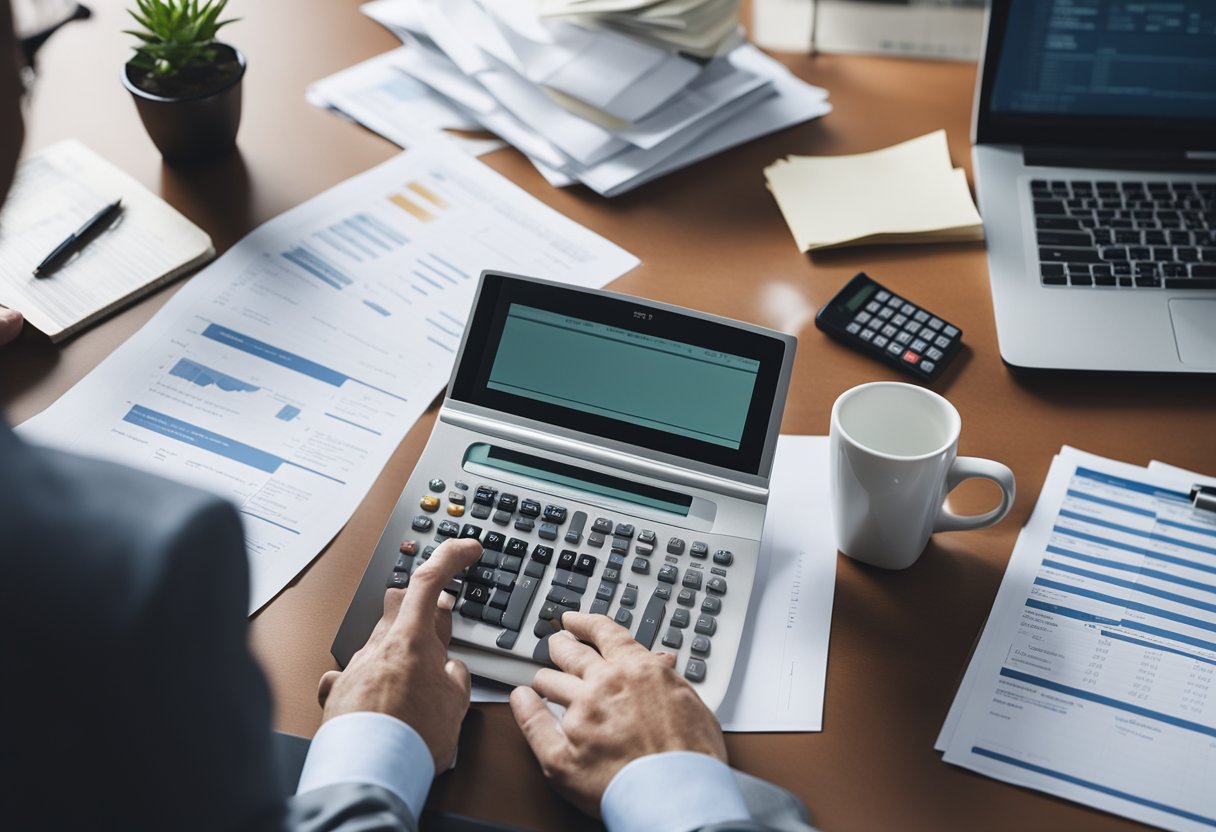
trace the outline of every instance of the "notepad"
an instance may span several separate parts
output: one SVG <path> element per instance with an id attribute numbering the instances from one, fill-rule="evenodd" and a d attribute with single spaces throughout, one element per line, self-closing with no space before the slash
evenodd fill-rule
<path id="1" fill-rule="evenodd" d="M 21 311 L 28 322 L 57 343 L 211 258 L 215 253 L 208 235 L 139 183 L 76 140 L 66 140 L 23 160 L 0 218 L 0 305 Z M 114 223 L 48 277 L 34 277 L 34 269 L 55 247 L 104 206 L 121 197 L 124 209 Z"/>
<path id="2" fill-rule="evenodd" d="M 953 242 L 983 239 L 982 223 L 969 190 L 964 170 L 952 166 L 944 131 L 940 130 L 894 146 L 864 154 L 824 157 L 790 157 L 779 160 L 764 171 L 769 187 L 801 251 L 865 244 Z"/>

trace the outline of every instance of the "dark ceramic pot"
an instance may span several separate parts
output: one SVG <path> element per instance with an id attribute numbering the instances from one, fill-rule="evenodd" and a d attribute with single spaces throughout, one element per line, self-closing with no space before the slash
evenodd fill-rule
<path id="1" fill-rule="evenodd" d="M 241 52 L 225 44 L 216 44 L 231 51 L 239 65 L 239 72 L 215 89 L 197 94 L 179 97 L 165 97 L 145 91 L 134 82 L 132 73 L 137 72 L 128 63 L 122 71 L 122 83 L 132 95 L 145 128 L 167 163 L 186 164 L 214 159 L 229 152 L 234 147 L 241 116 L 241 86 L 247 63 Z"/>

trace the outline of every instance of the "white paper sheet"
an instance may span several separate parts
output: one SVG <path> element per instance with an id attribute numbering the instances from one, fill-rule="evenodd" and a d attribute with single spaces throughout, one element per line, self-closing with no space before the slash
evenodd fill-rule
<path id="1" fill-rule="evenodd" d="M 758 571 L 749 608 L 747 629 L 741 644 L 730 689 L 717 713 L 725 732 L 821 732 L 829 638 L 837 559 L 828 490 L 828 441 L 826 437 L 782 435 L 779 440 L 774 466 Z M 473 688 L 473 702 L 506 702 L 510 688 L 477 679 Z"/>
<path id="2" fill-rule="evenodd" d="M 1194 509 L 1184 497 L 1193 477 L 1159 467 L 1152 471 L 1064 448 L 1054 461 L 1032 517 L 1021 534 L 987 623 L 939 741 L 946 745 L 945 760 L 1005 781 L 1036 789 L 1167 829 L 1194 830 L 1216 827 L 1216 791 L 1211 787 L 1216 755 L 1216 515 Z"/>
<path id="3" fill-rule="evenodd" d="M 118 461 L 213 490 L 236 503 L 244 520 L 251 570 L 251 613 L 264 605 L 319 553 L 348 520 L 400 441 L 448 380 L 481 269 L 499 269 L 598 288 L 637 265 L 638 259 L 537 201 L 496 173 L 446 144 L 409 151 L 320 195 L 257 229 L 188 283 L 152 320 L 56 403 L 18 429 L 29 440 Z"/>

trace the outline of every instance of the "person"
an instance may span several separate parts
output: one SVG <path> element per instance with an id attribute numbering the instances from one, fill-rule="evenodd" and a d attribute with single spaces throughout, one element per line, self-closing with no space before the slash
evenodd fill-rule
<path id="1" fill-rule="evenodd" d="M 453 762 L 471 685 L 467 667 L 447 656 L 452 604 L 443 587 L 482 553 L 476 540 L 449 540 L 413 575 L 408 590 L 387 589 L 382 620 L 343 672 L 329 671 L 318 684 L 323 719 L 294 788 L 285 782 L 273 748 L 268 687 L 247 646 L 248 569 L 240 523 L 233 506 L 217 497 L 120 466 L 27 445 L 0 419 L 0 664 L 7 672 L 0 699 L 4 738 L 0 745 L 0 826 L 11 829 L 288 830 L 295 832 L 380 832 L 415 829 L 433 777 Z M 674 669 L 674 658 L 650 653 L 606 617 L 567 613 L 549 651 L 557 669 L 540 669 L 532 686 L 514 690 L 510 705 L 547 778 L 580 809 L 602 817 L 609 830 L 808 830 L 806 812 L 791 794 L 729 769 L 717 720 Z M 0 0 L 0 201 L 10 187 L 23 133 L 10 7 Z M 0 338 L 20 330 L 20 316 L 0 315 Z M 559 720 L 541 697 L 566 707 Z M 680 786 L 680 801 L 668 799 L 673 784 Z"/>

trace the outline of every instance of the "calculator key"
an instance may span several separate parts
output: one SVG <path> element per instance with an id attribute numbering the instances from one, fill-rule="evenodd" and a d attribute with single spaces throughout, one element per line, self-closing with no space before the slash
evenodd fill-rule
<path id="1" fill-rule="evenodd" d="M 915 322 L 909 322 L 904 325 L 904 330 L 915 336 L 919 333 L 922 328 L 920 324 Z"/>
<path id="2" fill-rule="evenodd" d="M 628 538 L 614 536 L 612 540 L 611 551 L 621 553 L 623 554 L 628 552 L 632 541 Z"/>
<path id="3" fill-rule="evenodd" d="M 846 331 L 850 334 L 858 334 L 861 330 L 861 325 L 855 322 L 850 322 L 846 327 Z"/>
<path id="4" fill-rule="evenodd" d="M 557 526 L 551 523 L 541 523 L 537 533 L 541 539 L 552 541 L 557 539 L 558 535 L 558 530 Z"/>
<path id="5" fill-rule="evenodd" d="M 442 492 L 446 486 L 444 480 L 437 478 L 432 478 L 428 484 L 428 488 L 432 491 L 438 493 Z"/>
<path id="6" fill-rule="evenodd" d="M 901 312 L 905 315 L 913 315 L 916 310 L 915 306 L 909 303 L 904 303 L 901 307 Z"/>
<path id="7" fill-rule="evenodd" d="M 727 583 L 725 579 L 721 577 L 713 576 L 706 583 L 706 590 L 710 593 L 721 596 L 726 594 L 727 590 Z"/>
<path id="8" fill-rule="evenodd" d="M 880 302 L 872 301 L 866 304 L 865 311 L 866 311 L 872 314 L 877 314 L 881 307 Z"/>
<path id="9" fill-rule="evenodd" d="M 913 340 L 911 334 L 905 331 L 901 331 L 896 334 L 895 338 L 895 342 L 902 345 L 908 345 Z"/>
<path id="10" fill-rule="evenodd" d="M 874 338 L 872 342 L 876 347 L 880 348 L 884 348 L 889 342 L 888 337 L 879 335 Z"/>
<path id="11" fill-rule="evenodd" d="M 486 486 L 479 485 L 476 490 L 474 496 L 474 503 L 481 505 L 490 506 L 492 505 L 497 494 L 497 490 Z"/>
<path id="12" fill-rule="evenodd" d="M 654 546 L 638 543 L 634 548 L 635 553 L 639 555 L 648 556 L 654 552 Z"/>
<path id="13" fill-rule="evenodd" d="M 678 578 L 679 571 L 676 566 L 669 564 L 664 564 L 658 571 L 657 577 L 660 582 L 670 584 L 674 584 Z"/>
<path id="14" fill-rule="evenodd" d="M 614 598 L 617 586 L 615 583 L 603 580 L 602 579 L 596 590 L 596 600 L 608 601 L 609 602 Z"/>
<path id="15" fill-rule="evenodd" d="M 514 512 L 518 504 L 518 499 L 517 495 L 504 493 L 499 498 L 497 508 L 501 511 L 505 511 L 510 513 Z"/>
<path id="16" fill-rule="evenodd" d="M 614 619 L 616 623 L 628 629 L 631 625 L 632 621 L 632 614 L 629 609 L 623 607 L 618 609 Z"/>
<path id="17" fill-rule="evenodd" d="M 691 650 L 695 653 L 704 656 L 709 654 L 711 647 L 711 641 L 706 635 L 695 635 L 691 645 Z"/>
<path id="18" fill-rule="evenodd" d="M 896 326 L 889 324 L 883 327 L 882 331 L 882 335 L 888 338 L 894 337 L 899 330 Z"/>
<path id="19" fill-rule="evenodd" d="M 898 327 L 903 327 L 908 320 L 907 316 L 904 314 L 895 314 L 891 319 L 891 324 Z"/>
<path id="20" fill-rule="evenodd" d="M 605 541 L 605 535 L 594 531 L 588 535 L 587 542 L 588 545 L 595 548 L 601 548 Z"/>
<path id="21" fill-rule="evenodd" d="M 677 603 L 682 606 L 689 607 L 695 606 L 697 595 L 695 591 L 686 588 L 681 589 L 677 597 Z"/>
<path id="22" fill-rule="evenodd" d="M 864 325 L 870 320 L 872 316 L 869 312 L 863 310 L 856 315 L 854 319 L 857 323 Z"/>
<path id="23" fill-rule="evenodd" d="M 638 542 L 647 545 L 654 545 L 658 539 L 656 533 L 652 530 L 647 529 L 640 532 L 638 536 Z"/>
<path id="24" fill-rule="evenodd" d="M 528 608 L 540 583 L 539 579 L 531 577 L 523 577 L 518 580 L 505 609 L 502 625 L 508 630 L 519 631 Z"/>
<path id="25" fill-rule="evenodd" d="M 433 522 L 431 518 L 425 515 L 418 515 L 413 518 L 411 525 L 412 529 L 419 532 L 425 532 L 430 530 L 433 526 Z"/>
<path id="26" fill-rule="evenodd" d="M 936 367 L 935 363 L 931 361 L 922 361 L 920 365 L 921 371 L 928 374 L 933 372 Z"/>
<path id="27" fill-rule="evenodd" d="M 463 506 L 466 505 L 466 495 L 460 491 L 454 490 L 449 492 L 448 497 L 449 504 L 450 503 Z"/>
<path id="28" fill-rule="evenodd" d="M 940 319 L 936 317 L 931 317 L 927 323 L 926 326 L 936 331 L 940 330 L 944 326 L 944 322 Z"/>
<path id="29" fill-rule="evenodd" d="M 896 341 L 892 341 L 887 346 L 887 351 L 893 355 L 898 356 L 902 354 L 903 346 Z"/>
<path id="30" fill-rule="evenodd" d="M 447 507 L 447 512 L 450 516 L 457 517 L 463 516 L 465 512 L 465 506 L 459 504 L 449 503 Z"/>
<path id="31" fill-rule="evenodd" d="M 877 314 L 880 319 L 888 320 L 894 315 L 894 311 L 887 307 L 883 307 Z"/>
<path id="32" fill-rule="evenodd" d="M 890 292 L 884 289 L 877 291 L 875 296 L 875 300 L 879 302 L 885 302 L 890 296 Z"/>
<path id="33" fill-rule="evenodd" d="M 498 525 L 506 525 L 510 522 L 512 514 L 509 511 L 499 510 L 492 515 L 492 522 Z"/>
<path id="34" fill-rule="evenodd" d="M 523 558 L 527 556 L 528 550 L 528 541 L 513 537 L 508 539 L 502 551 L 507 555 Z"/>
<path id="35" fill-rule="evenodd" d="M 453 483 L 455 488 L 461 491 L 468 491 L 469 487 L 468 483 L 458 480 Z"/>
<path id="36" fill-rule="evenodd" d="M 699 616 L 694 626 L 694 631 L 699 634 L 711 636 L 716 632 L 717 621 L 714 617 L 707 615 Z"/>
<path id="37" fill-rule="evenodd" d="M 677 629 L 673 627 L 669 627 L 661 641 L 662 645 L 671 649 L 678 650 L 682 645 L 683 636 L 681 630 Z"/>
<path id="38" fill-rule="evenodd" d="M 683 587 L 695 590 L 700 590 L 702 586 L 702 571 L 695 569 L 690 569 L 685 572 L 682 582 Z"/>
<path id="39" fill-rule="evenodd" d="M 519 508 L 519 512 L 526 517 L 534 518 L 540 515 L 542 510 L 541 505 L 538 501 L 530 499 L 524 499 Z"/>
<path id="40" fill-rule="evenodd" d="M 942 333 L 948 337 L 953 338 L 959 334 L 959 330 L 951 325 L 947 325 L 942 329 Z"/>
<path id="41" fill-rule="evenodd" d="M 440 504 L 439 498 L 433 495 L 428 494 L 423 496 L 419 502 L 420 508 L 427 512 L 434 512 L 439 508 Z"/>
<path id="42" fill-rule="evenodd" d="M 730 566 L 733 562 L 733 553 L 729 550 L 721 549 L 716 551 L 713 557 L 713 562 L 718 565 L 723 566 Z"/>
<path id="43" fill-rule="evenodd" d="M 399 552 L 404 555 L 413 556 L 417 554 L 418 550 L 418 544 L 416 540 L 411 539 L 407 539 L 402 541 L 399 547 Z"/>
<path id="44" fill-rule="evenodd" d="M 533 520 L 529 517 L 517 517 L 513 528 L 518 531 L 527 533 L 533 531 L 535 525 Z"/>
<path id="45" fill-rule="evenodd" d="M 690 614 L 688 610 L 683 608 L 678 608 L 672 612 L 671 626 L 679 628 L 688 628 L 690 621 Z"/>
<path id="46" fill-rule="evenodd" d="M 390 574 L 386 584 L 387 588 L 391 588 L 404 589 L 408 587 L 409 579 L 409 573 L 395 571 Z"/>
<path id="47" fill-rule="evenodd" d="M 531 559 L 539 563 L 544 564 L 550 563 L 554 550 L 550 547 L 540 545 L 536 545 L 532 551 Z"/>
<path id="48" fill-rule="evenodd" d="M 944 354 L 940 350 L 934 347 L 929 347 L 925 352 L 926 357 L 934 361 L 940 360 Z"/>
<path id="49" fill-rule="evenodd" d="M 701 607 L 701 612 L 710 615 L 715 615 L 720 612 L 722 604 L 721 598 L 714 596 L 707 595 L 703 601 Z"/>
<path id="50" fill-rule="evenodd" d="M 601 517 L 596 519 L 592 525 L 592 531 L 604 535 L 612 534 L 613 524 L 610 519 Z"/>
<path id="51" fill-rule="evenodd" d="M 589 576 L 593 574 L 598 560 L 593 556 L 586 554 L 579 555 L 574 567 L 576 573 Z"/>
<path id="52" fill-rule="evenodd" d="M 556 565 L 558 570 L 572 570 L 577 561 L 578 554 L 573 550 L 566 549 L 562 551 L 559 556 Z"/>
<path id="53" fill-rule="evenodd" d="M 903 299 L 897 296 L 891 296 L 886 302 L 887 307 L 895 309 L 899 309 L 904 303 Z"/>
<path id="54" fill-rule="evenodd" d="M 498 565 L 500 570 L 505 573 L 517 574 L 522 567 L 523 561 L 522 557 L 515 555 L 509 555 L 505 553 L 499 556 Z"/>
<path id="55" fill-rule="evenodd" d="M 907 350 L 902 356 L 902 361 L 911 365 L 915 365 L 920 359 L 919 355 L 911 350 Z"/>
<path id="56" fill-rule="evenodd" d="M 460 524 L 449 520 L 444 520 L 439 523 L 437 530 L 437 534 L 443 537 L 455 537 L 459 534 L 461 529 Z"/>
<path id="57" fill-rule="evenodd" d="M 500 533 L 491 531 L 486 533 L 482 541 L 483 548 L 489 551 L 501 552 L 506 542 L 506 536 Z"/>
<path id="58" fill-rule="evenodd" d="M 666 610 L 664 599 L 656 594 L 650 598 L 643 612 L 635 640 L 647 649 L 651 648 L 665 617 Z"/>
<path id="59" fill-rule="evenodd" d="M 685 540 L 675 537 L 669 539 L 665 550 L 670 554 L 678 555 L 682 554 L 685 548 Z"/>
<path id="60" fill-rule="evenodd" d="M 637 601 L 638 587 L 633 584 L 627 584 L 622 594 L 620 605 L 627 608 L 633 608 Z"/>
<path id="61" fill-rule="evenodd" d="M 875 330 L 869 329 L 864 329 L 859 335 L 860 338 L 865 341 L 870 341 L 875 334 Z"/>
<path id="62" fill-rule="evenodd" d="M 699 682 L 703 681 L 706 675 L 706 664 L 703 660 L 695 658 L 690 658 L 686 666 L 684 674 L 685 678 L 692 682 Z"/>
<path id="63" fill-rule="evenodd" d="M 567 543 L 578 545 L 582 538 L 582 533 L 588 518 L 586 512 L 580 511 L 575 511 L 571 518 L 571 522 L 567 529 L 564 539 Z"/>
<path id="64" fill-rule="evenodd" d="M 650 563 L 648 559 L 643 557 L 635 557 L 631 565 L 631 570 L 635 573 L 647 575 L 650 573 Z"/>
<path id="65" fill-rule="evenodd" d="M 708 557 L 708 546 L 705 542 L 699 541 L 694 541 L 691 546 L 690 553 L 691 557 L 701 559 Z"/>
<path id="66" fill-rule="evenodd" d="M 940 336 L 935 339 L 934 344 L 937 348 L 943 349 L 947 348 L 951 343 L 950 339 L 944 336 Z"/>
<path id="67" fill-rule="evenodd" d="M 923 310 L 917 310 L 913 316 L 915 321 L 919 323 L 924 324 L 930 317 L 928 313 Z"/>
<path id="68" fill-rule="evenodd" d="M 911 349 L 919 353 L 924 352 L 928 346 L 926 342 L 920 339 L 915 339 L 910 345 Z"/>
<path id="69" fill-rule="evenodd" d="M 606 566 L 602 573 L 601 577 L 602 581 L 615 584 L 619 582 L 620 576 L 620 571 L 619 567 Z"/>
<path id="70" fill-rule="evenodd" d="M 524 575 L 528 577 L 539 579 L 544 575 L 545 569 L 545 565 L 535 560 L 529 560 L 524 569 Z"/>
<path id="71" fill-rule="evenodd" d="M 555 505 L 546 505 L 543 512 L 543 519 L 548 522 L 559 525 L 565 522 L 567 515 L 567 508 Z"/>
<path id="72" fill-rule="evenodd" d="M 616 526 L 613 533 L 615 537 L 631 538 L 634 536 L 635 530 L 634 526 L 630 524 L 621 523 Z"/>

